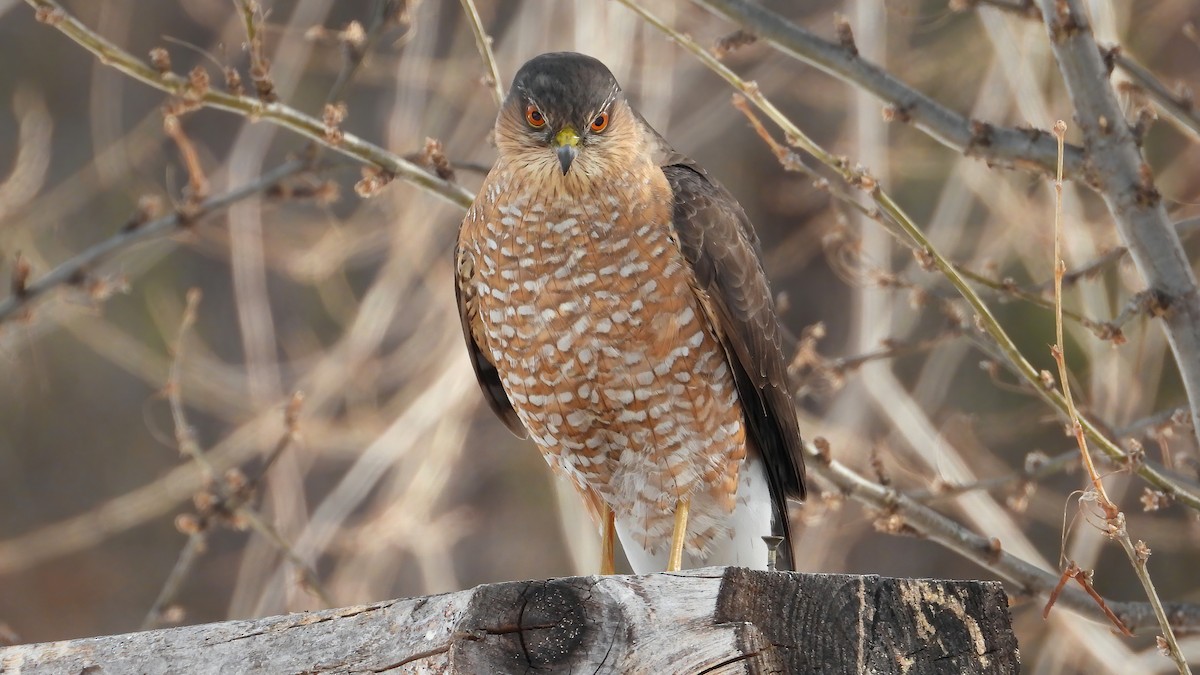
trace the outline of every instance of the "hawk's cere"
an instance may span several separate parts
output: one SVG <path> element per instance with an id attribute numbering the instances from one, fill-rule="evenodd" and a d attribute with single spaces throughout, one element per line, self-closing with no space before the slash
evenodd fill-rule
<path id="1" fill-rule="evenodd" d="M 634 570 L 640 573 L 703 563 L 766 567 L 769 554 L 763 536 L 788 536 L 786 498 L 803 499 L 805 491 L 800 441 L 772 300 L 759 257 L 758 240 L 740 204 L 698 165 L 675 152 L 628 103 L 613 75 L 599 60 L 575 53 L 551 53 L 532 58 L 518 72 L 494 127 L 499 156 L 462 224 L 456 250 L 457 294 L 465 337 L 477 377 L 492 408 L 515 434 L 531 436 L 552 468 L 575 485 L 606 534 L 602 572 L 610 572 L 613 523 Z M 790 548 L 784 545 L 781 566 L 788 565 Z"/>

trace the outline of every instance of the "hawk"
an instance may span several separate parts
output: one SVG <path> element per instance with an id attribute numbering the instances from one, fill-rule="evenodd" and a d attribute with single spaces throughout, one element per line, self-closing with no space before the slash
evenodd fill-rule
<path id="1" fill-rule="evenodd" d="M 494 137 L 499 156 L 460 228 L 455 255 L 457 300 L 471 362 L 489 405 L 515 435 L 532 438 L 554 471 L 574 484 L 603 532 L 601 573 L 612 573 L 614 532 L 637 574 L 712 563 L 767 568 L 771 544 L 788 538 L 787 499 L 804 499 L 805 486 L 800 437 L 780 342 L 780 332 L 753 228 L 739 203 L 699 165 L 676 152 L 629 104 L 612 73 L 599 60 L 576 53 L 547 53 L 531 59 L 518 71 L 496 120 Z M 790 568 L 790 547 L 785 546 L 778 567 Z"/>

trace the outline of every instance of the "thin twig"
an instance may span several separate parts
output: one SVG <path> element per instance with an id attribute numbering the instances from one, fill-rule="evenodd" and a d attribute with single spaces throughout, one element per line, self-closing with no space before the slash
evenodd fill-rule
<path id="1" fill-rule="evenodd" d="M 1166 610 L 1158 595 L 1147 568 L 1148 560 L 1151 552 L 1148 546 L 1142 541 L 1133 542 L 1125 526 L 1124 514 L 1120 514 L 1117 531 L 1115 535 L 1133 564 L 1136 573 L 1153 608 L 1170 656 L 1176 663 L 1180 675 L 1191 675 L 1191 669 L 1182 653 L 1175 634 L 1175 630 L 1170 621 Z"/>
<path id="2" fill-rule="evenodd" d="M 187 300 L 168 373 L 166 389 L 175 425 L 176 439 L 180 452 L 189 456 L 202 468 L 208 481 L 214 481 L 213 471 L 195 440 L 194 433 L 187 423 L 182 403 L 181 382 L 181 369 L 184 340 L 188 331 L 195 321 L 197 307 L 201 297 L 199 289 L 192 289 L 187 295 Z M 174 601 L 188 575 L 207 545 L 208 523 L 186 527 L 188 538 L 167 579 L 143 621 L 142 628 L 149 629 L 158 625 L 167 606 Z M 176 523 L 190 523 L 193 519 L 181 517 Z"/>
<path id="3" fill-rule="evenodd" d="M 878 349 L 855 355 L 833 358 L 828 361 L 827 367 L 839 375 L 851 372 L 872 361 L 893 359 L 929 351 L 949 341 L 959 337 L 961 333 L 955 326 L 924 339 L 904 340 L 889 339 Z"/>
<path id="4" fill-rule="evenodd" d="M 14 294 L 0 302 L 0 323 L 30 307 L 33 302 L 49 291 L 59 286 L 80 284 L 86 281 L 87 273 L 100 263 L 140 242 L 168 234 L 181 227 L 189 226 L 231 204 L 271 188 L 287 178 L 306 170 L 310 165 L 304 161 L 288 161 L 247 184 L 206 200 L 193 207 L 189 207 L 186 213 L 179 211 L 152 221 L 142 223 L 136 218 L 115 235 L 88 248 L 25 286 L 22 292 Z"/>
<path id="5" fill-rule="evenodd" d="M 346 134 L 341 125 L 348 113 L 347 107 L 341 98 L 364 63 L 368 54 L 377 44 L 389 22 L 402 12 L 403 4 L 400 0 L 376 0 L 373 15 L 368 28 L 364 32 L 356 20 L 338 34 L 337 40 L 343 47 L 345 54 L 343 65 L 326 95 L 322 118 L 324 138 L 311 140 L 302 155 L 314 160 L 320 156 L 323 147 L 336 149 L 345 142 Z M 391 176 L 380 176 L 376 169 L 371 176 L 371 180 L 379 182 L 377 186 L 369 192 L 363 192 L 361 183 L 355 189 L 361 195 L 368 196 L 390 180 Z M 364 177 L 370 167 L 365 167 Z M 445 181 L 446 176 L 437 176 Z M 406 156 L 403 161 L 411 161 Z"/>
<path id="6" fill-rule="evenodd" d="M 1062 222 L 1062 193 L 1063 189 L 1062 168 L 1062 148 L 1067 127 L 1064 121 L 1058 120 L 1053 129 L 1060 148 L 1058 171 L 1054 185 L 1055 192 L 1054 241 L 1054 271 L 1055 285 L 1054 300 L 1056 340 L 1050 351 L 1057 364 L 1060 384 L 1067 408 L 1067 414 L 1079 447 L 1083 463 L 1097 496 L 1098 501 L 1108 519 L 1116 518 L 1118 510 L 1109 498 L 1091 457 L 1070 389 L 1070 380 L 1066 366 L 1062 316 L 1062 277 L 1065 271 L 1065 262 L 1061 256 Z"/>
<path id="7" fill-rule="evenodd" d="M 1171 656 L 1178 666 L 1181 675 L 1190 674 L 1190 670 L 1180 650 L 1172 628 L 1163 609 L 1147 567 L 1149 548 L 1141 541 L 1135 548 L 1128 533 L 1125 516 L 1108 496 L 1101 478 L 1095 467 L 1071 392 L 1065 356 L 1062 315 L 1062 277 L 1066 268 L 1061 252 L 1062 230 L 1062 149 L 1067 128 L 1066 122 L 1058 120 L 1053 129 L 1059 145 L 1059 162 L 1055 185 L 1054 254 L 1056 342 L 1050 349 L 1058 367 L 1060 384 L 1067 406 L 1069 418 L 1079 449 L 1083 463 L 1095 492 L 1097 503 L 1104 512 L 1108 534 L 1120 542 L 1130 561 L 1158 620 Z M 1107 614 L 1112 614 L 1081 571 L 1077 570 L 1073 575 L 1098 602 Z M 1129 635 L 1128 629 L 1118 622 L 1122 631 Z M 1046 608 L 1047 613 L 1053 601 Z"/>
<path id="8" fill-rule="evenodd" d="M 1102 253 L 1093 261 L 1082 264 L 1077 268 L 1068 270 L 1062 276 L 1062 283 L 1064 287 L 1071 286 L 1100 273 L 1103 269 L 1129 255 L 1129 248 L 1122 246 L 1116 246 L 1112 250 Z M 1181 241 L 1188 239 L 1200 231 L 1200 217 L 1190 217 L 1171 224 Z M 1054 292 L 1054 276 L 1042 283 L 1026 289 L 1031 293 L 1049 293 Z"/>
<path id="9" fill-rule="evenodd" d="M 188 186 L 185 192 L 185 197 L 190 205 L 207 197 L 209 193 L 209 183 L 194 145 L 183 130 L 178 116 L 169 113 L 164 115 L 164 131 L 176 144 L 180 152 L 188 178 Z"/>
<path id="10" fill-rule="evenodd" d="M 247 486 L 248 492 L 255 492 L 270 469 L 283 453 L 297 441 L 299 436 L 299 414 L 305 398 L 303 392 L 295 391 L 284 408 L 284 416 L 285 430 L 253 477 L 249 479 Z"/>
<path id="11" fill-rule="evenodd" d="M 200 500 L 206 504 L 201 513 L 202 519 L 207 519 L 213 514 L 225 516 L 231 522 L 237 524 L 245 523 L 273 544 L 301 573 L 304 587 L 328 607 L 335 606 L 315 574 L 276 529 L 245 503 L 249 494 L 248 485 L 238 471 L 222 481 L 195 437 L 194 431 L 188 422 L 183 402 L 180 372 L 186 336 L 195 321 L 197 307 L 201 296 L 199 289 L 193 288 L 187 293 L 187 301 L 174 350 L 174 357 L 169 372 L 166 393 L 175 428 L 176 440 L 181 452 L 192 460 L 211 481 L 212 498 Z M 285 431 L 285 441 L 281 441 L 273 455 L 286 448 L 295 434 L 294 427 Z M 295 416 L 288 415 L 289 424 L 295 424 Z"/>
<path id="12" fill-rule="evenodd" d="M 731 98 L 733 106 L 746 117 L 758 136 L 766 143 L 785 171 L 798 173 L 812 179 L 814 187 L 829 194 L 843 204 L 853 209 L 863 216 L 879 223 L 895 236 L 899 240 L 903 240 L 903 233 L 886 221 L 878 209 L 864 205 L 851 193 L 838 188 L 818 169 L 808 165 L 800 155 L 785 145 L 778 142 L 766 128 L 742 94 L 734 93 Z"/>
<path id="13" fill-rule="evenodd" d="M 143 620 L 140 628 L 146 631 L 157 627 L 162 624 L 164 613 L 178 595 L 184 582 L 207 545 L 207 530 L 198 530 L 190 533 L 168 577 L 151 607 Z"/>
<path id="14" fill-rule="evenodd" d="M 359 27 L 361 38 L 352 40 L 343 34 L 340 41 L 344 46 L 346 55 L 343 66 L 326 96 L 326 104 L 332 104 L 338 102 L 343 94 L 369 54 L 378 42 L 388 24 L 403 8 L 403 3 L 398 0 L 376 0 L 372 18 L 365 32 Z"/>
<path id="15" fill-rule="evenodd" d="M 190 88 L 188 80 L 174 73 L 162 73 L 105 39 L 68 13 L 55 0 L 25 0 L 37 10 L 39 19 L 57 29 L 69 38 L 97 56 L 104 63 L 143 83 L 175 96 L 184 97 L 191 103 L 235 113 L 247 118 L 263 120 L 275 124 L 351 158 L 403 179 L 463 208 L 468 208 L 475 196 L 461 186 L 439 178 L 397 155 L 348 132 L 342 133 L 335 145 L 327 139 L 327 130 L 322 120 L 278 102 L 264 102 L 256 98 L 219 91 L 209 88 L 199 91 Z"/>
<path id="16" fill-rule="evenodd" d="M 1148 93 L 1150 98 L 1167 116 L 1179 128 L 1194 140 L 1200 141 L 1200 115 L 1190 92 L 1172 92 L 1151 72 L 1128 56 L 1118 48 L 1112 51 L 1114 62 L 1121 69 L 1139 86 Z"/>
<path id="17" fill-rule="evenodd" d="M 186 336 L 196 319 L 198 305 L 202 296 L 199 288 L 191 288 L 187 294 L 185 307 L 173 352 L 173 359 L 168 372 L 168 381 L 166 387 L 166 393 L 173 419 L 177 444 L 180 452 L 196 462 L 205 472 L 208 479 L 214 479 L 215 475 L 195 438 L 193 429 L 187 423 L 182 398 L 180 374 Z"/>
<path id="18" fill-rule="evenodd" d="M 824 324 L 818 324 L 808 327 L 798 341 L 792 334 L 784 334 L 784 348 L 795 354 L 787 367 L 794 381 L 793 392 L 800 396 L 815 390 L 823 391 L 829 388 L 840 388 L 844 383 L 846 376 L 872 361 L 887 360 L 929 351 L 962 335 L 962 327 L 953 323 L 929 338 L 909 340 L 885 339 L 879 348 L 855 355 L 832 358 L 823 357 L 816 348 L 816 344 L 825 334 Z"/>
<path id="19" fill-rule="evenodd" d="M 1068 287 L 1083 280 L 1100 274 L 1104 268 L 1116 263 L 1128 254 L 1128 249 L 1122 245 L 1108 251 L 1091 261 L 1072 270 L 1065 271 L 1062 276 L 1061 283 L 1063 287 Z M 1146 309 L 1144 302 L 1147 297 L 1154 296 L 1148 290 L 1133 295 L 1119 316 L 1108 322 L 1097 324 L 1101 327 L 1119 328 L 1130 319 Z M 1185 240 L 1200 230 L 1200 218 L 1192 218 L 1175 223 L 1175 228 L 1181 240 Z M 1039 296 L 1043 293 L 1053 293 L 1055 281 L 1053 277 L 1042 284 L 1016 289 L 1022 297 Z M 1065 312 L 1065 316 L 1071 319 L 1072 312 Z"/>
<path id="20" fill-rule="evenodd" d="M 504 88 L 500 78 L 499 69 L 491 46 L 492 40 L 483 27 L 481 18 L 473 0 L 460 0 L 473 33 L 477 47 L 486 70 L 484 82 L 489 88 L 497 107 L 502 105 L 505 97 Z"/>
<path id="21" fill-rule="evenodd" d="M 247 38 L 246 47 L 249 53 L 251 66 L 250 71 L 251 78 L 255 85 L 257 95 L 260 100 L 266 103 L 271 103 L 278 99 L 274 89 L 274 85 L 270 77 L 270 61 L 263 55 L 263 38 L 258 26 L 264 19 L 263 11 L 256 0 L 233 0 L 242 15 L 244 28 Z"/>
<path id="22" fill-rule="evenodd" d="M 850 186 L 863 190 L 890 220 L 898 226 L 910 240 L 915 253 L 926 267 L 940 271 L 975 311 L 978 325 L 987 333 L 1018 374 L 1048 403 L 1065 416 L 1067 412 L 1066 402 L 1058 391 L 1045 386 L 1038 371 L 1029 363 L 977 293 L 951 262 L 942 255 L 908 215 L 878 184 L 863 168 L 851 168 L 847 159 L 829 153 L 814 142 L 762 94 L 757 84 L 743 79 L 722 63 L 692 38 L 677 31 L 633 0 L 618 0 L 695 56 L 702 63 L 739 91 L 783 130 L 790 144 L 804 150 L 835 171 Z M 1200 497 L 1171 477 L 1145 464 L 1137 464 L 1132 470 L 1169 496 L 1193 509 L 1200 510 Z M 1128 454 L 1104 434 L 1098 426 L 1084 418 L 1080 420 L 1088 435 L 1112 461 L 1132 464 Z M 1195 367 L 1200 368 L 1200 357 Z"/>
<path id="23" fill-rule="evenodd" d="M 1092 586 L 1089 579 L 1089 573 L 1083 570 L 1072 559 L 1063 572 L 1058 583 L 1050 594 L 1042 613 L 1043 620 L 1047 619 L 1052 608 L 1056 603 L 1063 589 L 1069 580 L 1075 580 L 1092 598 L 1110 620 L 1124 636 L 1130 637 L 1134 635 L 1129 629 L 1111 609 L 1103 598 Z"/>
<path id="24" fill-rule="evenodd" d="M 1124 258 L 1128 253 L 1128 249 L 1124 246 L 1118 246 L 1102 254 L 1095 259 L 1063 274 L 1062 285 L 1067 287 L 1098 274 L 1105 268 Z M 1172 226 L 1182 242 L 1200 231 L 1200 217 L 1192 217 L 1175 222 Z M 1052 278 L 1037 286 L 1027 287 L 1027 291 L 1033 293 L 1049 293 L 1053 291 L 1054 279 Z"/>
<path id="25" fill-rule="evenodd" d="M 906 491 L 906 495 L 917 502 L 930 503 L 957 498 L 968 493 L 980 491 L 993 491 L 1018 483 L 1033 483 L 1064 471 L 1076 465 L 1079 455 L 1077 448 L 1049 458 L 1039 453 L 1031 453 L 1026 459 L 1025 465 L 1021 470 L 1004 475 L 961 484 L 940 484 L 928 489 Z"/>
<path id="26" fill-rule="evenodd" d="M 1077 444 L 1073 448 L 1050 457 L 1038 452 L 1027 455 L 1023 469 L 1003 475 L 960 484 L 938 484 L 930 488 L 905 491 L 906 495 L 918 502 L 929 503 L 956 498 L 964 494 L 979 491 L 994 491 L 1014 484 L 1036 482 L 1079 465 L 1080 454 Z M 1158 412 L 1112 431 L 1110 435 L 1115 438 L 1132 438 L 1146 433 L 1153 434 L 1155 429 L 1172 424 L 1173 418 L 1181 414 L 1186 415 L 1186 408 L 1180 407 Z M 1150 463 L 1149 459 L 1143 458 L 1138 461 Z M 1022 388 L 1021 393 L 1027 393 L 1028 389 Z"/>
<path id="27" fill-rule="evenodd" d="M 1053 301 L 1045 298 L 1034 292 L 1022 288 L 1007 280 L 998 280 L 976 272 L 956 262 L 955 268 L 966 278 L 1004 295 L 1010 296 L 1051 311 L 1055 309 Z M 1090 330 L 1097 337 L 1104 340 L 1116 340 L 1118 344 L 1124 341 L 1120 327 L 1129 317 L 1119 322 L 1115 321 L 1103 322 L 1091 319 L 1077 312 L 1063 309 L 1062 315 Z"/>

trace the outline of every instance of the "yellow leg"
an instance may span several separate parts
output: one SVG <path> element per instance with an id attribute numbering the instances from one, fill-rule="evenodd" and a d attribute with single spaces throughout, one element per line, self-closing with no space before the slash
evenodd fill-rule
<path id="1" fill-rule="evenodd" d="M 602 537 L 601 552 L 600 575 L 610 575 L 615 574 L 614 555 L 615 525 L 615 517 L 611 508 L 606 503 L 602 508 L 603 530 Z"/>
<path id="2" fill-rule="evenodd" d="M 670 554 L 666 571 L 673 572 L 681 570 L 683 549 L 686 536 L 690 504 L 690 498 L 684 498 L 676 503 L 674 526 Z"/>

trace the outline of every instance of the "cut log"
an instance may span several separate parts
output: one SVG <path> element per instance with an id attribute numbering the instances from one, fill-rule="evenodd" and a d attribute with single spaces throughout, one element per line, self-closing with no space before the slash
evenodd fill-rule
<path id="1" fill-rule="evenodd" d="M 866 576 L 751 571 L 739 568 L 708 568 L 677 573 L 640 576 L 579 577 L 491 584 L 456 593 L 245 621 L 234 621 L 0 649 L 0 674 L 238 673 L 567 673 L 865 673 L 1019 673 L 1019 656 L 1002 587 L 998 582 L 901 579 Z"/>

